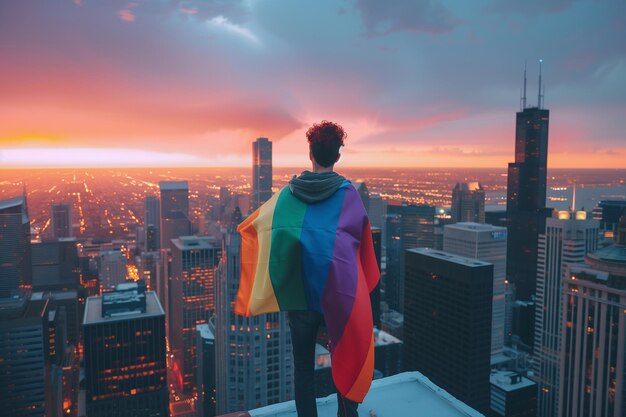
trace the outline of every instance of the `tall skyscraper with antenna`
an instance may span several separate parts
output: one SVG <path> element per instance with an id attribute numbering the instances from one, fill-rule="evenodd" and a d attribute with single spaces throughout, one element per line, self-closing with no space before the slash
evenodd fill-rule
<path id="1" fill-rule="evenodd" d="M 524 72 L 524 87 L 521 102 L 523 108 L 516 115 L 515 154 L 515 162 L 509 163 L 508 170 L 507 205 L 507 214 L 509 233 L 507 256 L 507 278 L 515 287 L 517 300 L 529 300 L 535 292 L 537 269 L 537 247 L 538 237 L 545 229 L 546 217 L 550 216 L 550 210 L 545 207 L 548 145 L 549 110 L 543 107 L 543 92 L 541 68 L 542 60 L 540 60 L 538 96 L 537 106 L 526 108 L 526 68 Z"/>

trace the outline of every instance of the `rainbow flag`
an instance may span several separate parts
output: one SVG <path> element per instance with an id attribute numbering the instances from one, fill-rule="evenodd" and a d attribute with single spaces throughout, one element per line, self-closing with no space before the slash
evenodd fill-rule
<path id="1" fill-rule="evenodd" d="M 238 230 L 241 235 L 241 278 L 235 306 L 235 313 L 246 316 L 272 312 L 294 310 L 311 310 L 323 313 L 331 342 L 332 374 L 337 389 L 344 397 L 357 402 L 362 402 L 371 384 L 374 366 L 374 345 L 372 315 L 369 295 L 376 285 L 380 275 L 374 252 L 369 221 L 360 197 L 350 181 L 345 181 L 338 190 L 326 200 L 312 204 L 306 204 L 293 195 L 287 185 L 239 225 Z"/>

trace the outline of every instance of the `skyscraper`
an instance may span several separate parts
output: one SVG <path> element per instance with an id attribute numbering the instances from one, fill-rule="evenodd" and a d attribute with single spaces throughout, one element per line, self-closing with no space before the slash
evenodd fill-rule
<path id="1" fill-rule="evenodd" d="M 139 282 L 119 284 L 114 291 L 104 294 L 100 297 L 89 297 L 86 302 L 83 324 L 85 337 L 84 352 L 85 380 L 87 415 L 91 417 L 106 416 L 130 417 L 143 415 L 148 416 L 169 416 L 169 396 L 167 377 L 164 312 L 154 292 L 145 292 L 145 283 Z"/>
<path id="2" fill-rule="evenodd" d="M 98 267 L 100 285 L 103 290 L 112 290 L 116 285 L 126 281 L 127 267 L 127 261 L 123 254 L 120 250 L 101 250 L 99 256 L 99 269 Z"/>
<path id="3" fill-rule="evenodd" d="M 196 386 L 196 325 L 207 323 L 215 309 L 214 285 L 215 271 L 219 261 L 221 248 L 208 237 L 182 236 L 172 240 L 173 245 L 172 254 L 172 274 L 170 284 L 169 338 L 171 349 L 174 355 L 175 371 L 180 373 L 183 386 L 183 391 L 187 394 L 192 394 Z"/>
<path id="4" fill-rule="evenodd" d="M 507 279 L 515 286 L 516 298 L 522 300 L 530 300 L 531 295 L 535 294 L 537 259 L 537 248 L 538 236 L 545 230 L 545 220 L 552 212 L 545 208 L 548 143 L 549 110 L 542 107 L 543 99 L 540 68 L 538 103 L 536 107 L 526 107 L 526 94 L 525 87 L 521 110 L 516 115 L 515 152 L 515 162 L 509 163 L 507 191 L 507 216 L 509 239 L 507 254 Z M 524 87 L 526 86 L 526 71 L 524 77 Z"/>
<path id="5" fill-rule="evenodd" d="M 24 196 L 0 201 L 0 298 L 7 297 L 17 294 L 20 287 L 25 289 L 31 285 L 31 256 L 30 233 L 30 222 L 27 210 L 26 199 Z"/>
<path id="6" fill-rule="evenodd" d="M 59 238 L 66 238 L 72 236 L 71 213 L 71 204 L 53 204 L 51 207 L 51 217 L 53 237 L 58 239 Z"/>
<path id="7" fill-rule="evenodd" d="M 191 223 L 189 219 L 188 181 L 162 181 L 160 184 L 161 202 L 160 237 L 160 247 L 163 249 L 172 249 L 171 239 L 177 238 L 181 236 L 187 236 L 191 234 Z"/>
<path id="8" fill-rule="evenodd" d="M 380 284 L 380 280 L 374 289 L 370 293 L 370 299 L 372 307 L 373 323 L 375 327 L 380 328 L 380 303 L 381 299 Z M 376 227 L 372 227 L 371 230 L 374 249 L 379 270 L 381 270 L 382 242 L 382 233 L 381 229 Z"/>
<path id="9" fill-rule="evenodd" d="M 215 336 L 216 340 L 216 381 L 217 411 L 218 415 L 239 410 L 247 410 L 293 399 L 293 378 L 294 374 L 292 350 L 289 328 L 285 313 L 274 313 L 248 317 L 235 316 L 232 308 L 238 289 L 240 274 L 240 237 L 236 232 L 232 231 L 225 235 L 224 246 L 225 250 L 219 265 L 216 292 Z"/>
<path id="10" fill-rule="evenodd" d="M 571 265 L 568 272 L 563 278 L 563 300 L 561 367 L 559 390 L 559 404 L 558 415 L 573 417 L 593 416 L 620 417 L 626 415 L 626 342 L 626 214 L 621 220 L 615 235 L 615 244 L 600 249 L 587 256 L 584 264 Z"/>
<path id="11" fill-rule="evenodd" d="M 22 298 L 0 300 L 0 359 L 0 402 L 2 415 L 18 417 L 51 415 L 49 371 L 51 366 L 47 363 L 48 347 L 48 300 L 30 300 Z"/>
<path id="12" fill-rule="evenodd" d="M 78 251 L 75 238 L 61 238 L 56 240 L 39 242 L 31 244 L 32 256 L 32 282 L 34 291 L 51 290 L 76 289 L 80 286 L 79 263 Z"/>
<path id="13" fill-rule="evenodd" d="M 493 291 L 493 264 L 430 249 L 408 249 L 406 253 L 406 275 L 404 329 L 404 366 L 406 370 L 417 370 L 453 396 L 486 415 L 490 408 L 490 381 L 491 314 Z"/>
<path id="14" fill-rule="evenodd" d="M 434 228 L 436 210 L 434 206 L 426 205 L 412 205 L 404 203 L 393 203 L 387 205 L 386 228 L 386 250 L 387 256 L 385 280 L 385 300 L 391 308 L 403 314 L 404 294 L 404 277 L 405 271 L 404 264 L 405 250 L 418 247 L 427 248 L 433 248 L 435 240 L 434 235 Z"/>
<path id="15" fill-rule="evenodd" d="M 159 199 L 155 196 L 147 196 L 144 200 L 144 228 L 146 247 L 146 251 L 156 251 L 160 249 L 160 204 Z"/>
<path id="16" fill-rule="evenodd" d="M 464 222 L 485 223 L 485 193 L 482 185 L 478 182 L 471 182 L 469 183 L 457 183 L 452 192 L 452 199 L 451 214 L 453 223 Z"/>
<path id="17" fill-rule="evenodd" d="M 583 262 L 586 254 L 595 250 L 598 242 L 598 222 L 594 220 L 586 220 L 586 212 L 561 211 L 546 220 L 545 231 L 539 236 L 538 251 L 537 285 L 535 303 L 534 356 L 534 378 L 538 385 L 538 398 L 537 417 L 547 417 L 558 415 L 559 400 L 558 389 L 560 369 L 562 303 L 562 280 L 570 265 Z"/>
<path id="18" fill-rule="evenodd" d="M 252 196 L 251 209 L 255 210 L 272 196 L 272 142 L 266 138 L 260 137 L 253 144 L 252 161 L 253 165 L 252 176 Z"/>
<path id="19" fill-rule="evenodd" d="M 491 263 L 494 265 L 494 272 L 492 310 L 491 353 L 492 357 L 502 353 L 504 342 L 505 312 L 505 276 L 506 266 L 507 232 L 506 228 L 484 224 L 464 222 L 445 226 L 443 247 L 444 251 L 454 254 Z"/>
<path id="20" fill-rule="evenodd" d="M 201 324 L 196 327 L 197 372 L 197 376 L 196 383 L 198 395 L 198 399 L 196 403 L 197 417 L 214 417 L 216 414 L 216 404 L 215 379 L 216 375 L 215 340 L 214 330 L 211 324 Z"/>

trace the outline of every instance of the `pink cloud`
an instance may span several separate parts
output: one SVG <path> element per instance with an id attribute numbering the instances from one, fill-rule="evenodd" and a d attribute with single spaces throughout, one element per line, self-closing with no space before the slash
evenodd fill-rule
<path id="1" fill-rule="evenodd" d="M 138 6 L 138 3 L 134 2 L 130 2 L 125 8 L 118 11 L 118 15 L 121 20 L 128 22 L 134 22 L 136 19 L 136 17 L 133 10 L 134 9 Z"/>

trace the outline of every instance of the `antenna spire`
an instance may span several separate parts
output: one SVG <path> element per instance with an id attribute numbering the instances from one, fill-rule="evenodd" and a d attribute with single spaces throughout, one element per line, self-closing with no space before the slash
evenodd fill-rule
<path id="1" fill-rule="evenodd" d="M 526 107 L 526 98 L 527 82 L 527 78 L 526 74 L 527 68 L 527 64 L 525 60 L 524 75 L 523 89 L 522 104 L 522 112 Z"/>
<path id="2" fill-rule="evenodd" d="M 542 107 L 543 94 L 542 93 L 542 67 L 543 59 L 539 59 L 539 76 L 538 95 L 538 108 L 541 109 Z"/>
<path id="3" fill-rule="evenodd" d="M 575 206 L 576 198 L 576 184 L 574 181 L 572 195 L 572 200 L 571 211 L 573 214 L 576 210 Z"/>

